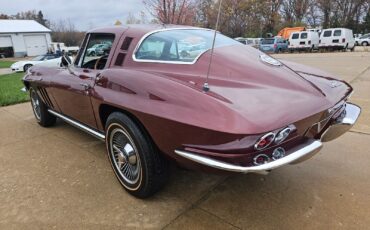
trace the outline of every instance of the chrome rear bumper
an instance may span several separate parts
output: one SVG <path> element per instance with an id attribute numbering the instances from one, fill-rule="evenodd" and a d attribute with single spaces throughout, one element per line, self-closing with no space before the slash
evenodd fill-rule
<path id="1" fill-rule="evenodd" d="M 360 114 L 361 110 L 358 106 L 351 104 L 347 104 L 345 110 L 340 117 L 335 120 L 330 127 L 326 130 L 322 136 L 322 140 L 309 139 L 305 143 L 295 147 L 287 152 L 287 156 L 274 161 L 271 161 L 262 165 L 245 167 L 223 162 L 196 154 L 191 152 L 180 150 L 175 150 L 175 153 L 180 156 L 187 159 L 209 167 L 225 171 L 243 173 L 254 173 L 267 174 L 270 170 L 289 164 L 293 164 L 302 162 L 310 158 L 319 152 L 323 146 L 322 141 L 325 142 L 336 138 L 342 135 L 350 129 L 356 122 Z"/>
<path id="2" fill-rule="evenodd" d="M 222 170 L 231 172 L 248 173 L 256 173 L 265 174 L 269 171 L 276 168 L 289 164 L 298 163 L 304 160 L 308 159 L 320 151 L 322 147 L 321 141 L 315 140 L 309 140 L 306 144 L 298 146 L 295 148 L 289 151 L 289 155 L 280 159 L 273 161 L 267 163 L 262 165 L 246 167 L 234 165 L 216 160 L 194 154 L 186 151 L 176 150 L 175 153 L 183 157 L 201 164 L 214 168 Z"/>
<path id="3" fill-rule="evenodd" d="M 321 141 L 323 142 L 327 142 L 335 139 L 339 137 L 351 129 L 356 122 L 361 112 L 361 108 L 353 104 L 347 103 L 345 109 L 341 115 L 334 121 L 332 123 L 322 135 L 321 137 Z"/>

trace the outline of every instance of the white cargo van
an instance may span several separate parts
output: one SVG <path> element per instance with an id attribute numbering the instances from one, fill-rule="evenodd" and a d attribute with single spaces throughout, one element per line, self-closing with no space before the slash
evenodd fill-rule
<path id="1" fill-rule="evenodd" d="M 355 41 L 352 30 L 344 28 L 330 28 L 332 29 L 327 29 L 323 30 L 320 37 L 320 42 L 319 47 L 320 49 L 339 50 L 337 49 L 344 50 L 349 49 L 354 50 L 355 45 Z"/>
<path id="2" fill-rule="evenodd" d="M 318 49 L 319 45 L 319 36 L 318 32 L 310 31 L 302 31 L 300 32 L 294 32 L 290 35 L 289 39 L 289 43 L 288 47 L 289 51 L 294 52 L 292 51 L 298 50 L 311 51 L 315 49 Z"/>

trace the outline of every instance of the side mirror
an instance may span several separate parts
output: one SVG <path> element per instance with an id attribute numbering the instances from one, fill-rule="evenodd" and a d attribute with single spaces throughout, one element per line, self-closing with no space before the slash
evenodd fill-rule
<path id="1" fill-rule="evenodd" d="M 64 67 L 69 67 L 72 63 L 72 62 L 69 56 L 65 55 L 61 57 L 61 65 Z"/>
<path id="2" fill-rule="evenodd" d="M 72 61 L 68 55 L 63 55 L 61 58 L 61 65 L 62 67 L 66 67 L 68 70 L 70 74 L 75 75 L 76 75 L 73 71 L 71 67 L 72 65 Z"/>

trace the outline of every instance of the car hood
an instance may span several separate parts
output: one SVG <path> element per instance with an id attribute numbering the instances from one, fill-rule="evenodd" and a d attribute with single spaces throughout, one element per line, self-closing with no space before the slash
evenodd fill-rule
<path id="1" fill-rule="evenodd" d="M 249 124 L 248 127 L 254 132 L 265 132 L 267 126 L 269 130 L 277 129 L 316 114 L 332 107 L 347 95 L 351 89 L 345 83 L 339 82 L 337 88 L 331 88 L 330 84 L 333 79 L 322 77 L 316 74 L 312 75 L 308 73 L 311 69 L 300 66 L 305 72 L 300 72 L 296 71 L 288 65 L 274 66 L 262 61 L 260 57 L 263 53 L 253 48 L 246 46 L 229 46 L 215 49 L 209 80 L 210 91 L 206 94 L 219 100 L 236 113 L 245 118 Z M 191 72 L 195 72 L 197 76 L 180 74 L 171 74 L 172 77 L 187 84 L 191 84 L 201 91 L 206 78 L 206 71 L 209 63 L 210 51 L 201 56 L 195 65 L 191 67 Z M 311 70 L 313 72 L 323 72 Z"/>
<path id="2" fill-rule="evenodd" d="M 37 63 L 39 62 L 31 61 L 19 61 L 14 63 L 10 66 L 13 67 L 21 67 L 27 64 L 32 64 Z"/>

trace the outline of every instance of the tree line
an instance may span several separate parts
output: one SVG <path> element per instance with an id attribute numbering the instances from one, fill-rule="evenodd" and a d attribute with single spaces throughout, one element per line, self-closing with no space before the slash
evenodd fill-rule
<path id="1" fill-rule="evenodd" d="M 313 28 L 321 27 L 322 28 L 343 27 L 352 29 L 356 33 L 366 33 L 370 32 L 370 0 L 257 0 L 223 0 L 222 7 L 219 30 L 226 35 L 233 37 L 260 37 L 268 33 L 276 34 L 281 29 L 285 27 L 302 26 Z M 160 23 L 169 24 L 178 24 L 191 25 L 209 28 L 213 28 L 216 22 L 218 6 L 220 0 L 143 0 L 143 2 L 152 16 Z"/>
<path id="2" fill-rule="evenodd" d="M 269 33 L 275 34 L 284 27 L 301 26 L 315 28 L 320 27 L 324 29 L 332 27 L 343 27 L 352 29 L 356 33 L 370 33 L 370 0 L 223 0 L 220 21 L 219 31 L 231 37 L 262 37 Z M 127 18 L 126 24 L 155 23 L 189 25 L 210 28 L 214 28 L 217 18 L 218 5 L 220 0 L 141 0 L 152 18 L 149 18 L 144 11 L 139 12 L 138 18 L 134 14 L 130 13 Z M 76 46 L 80 45 L 84 36 L 84 32 L 79 31 L 71 21 L 67 19 L 52 22 L 45 18 L 42 11 L 31 10 L 23 12 L 20 12 L 14 15 L 8 15 L 0 13 L 0 19 L 23 19 L 34 20 L 52 30 L 52 41 L 63 42 L 68 46 Z"/>

